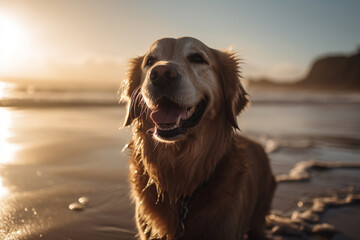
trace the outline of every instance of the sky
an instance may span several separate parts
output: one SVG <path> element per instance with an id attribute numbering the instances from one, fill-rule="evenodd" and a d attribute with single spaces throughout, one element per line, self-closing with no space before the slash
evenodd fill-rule
<path id="1" fill-rule="evenodd" d="M 66 0 L 59 1 L 38 0 L 0 0 L 0 79 L 38 79 L 46 81 L 80 82 L 84 84 L 100 83 L 107 84 L 118 84 L 124 76 L 129 59 L 144 54 L 152 42 L 163 37 L 172 37 L 191 36 L 197 38 L 212 48 L 223 49 L 232 48 L 243 61 L 242 68 L 244 78 L 260 78 L 265 77 L 281 81 L 292 81 L 300 79 L 306 75 L 314 59 L 329 54 L 351 54 L 360 47 L 360 1 L 316 0 L 291 1 L 285 0 L 232 1 L 228 0 L 221 1 L 205 0 L 192 1 L 188 0 L 177 1 L 173 0 Z"/>

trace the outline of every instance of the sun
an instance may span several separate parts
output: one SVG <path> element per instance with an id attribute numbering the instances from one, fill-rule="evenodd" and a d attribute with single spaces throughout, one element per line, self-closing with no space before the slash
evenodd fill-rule
<path id="1" fill-rule="evenodd" d="M 17 19 L 10 15 L 0 12 L 0 72 L 8 71 L 14 68 L 23 61 L 28 54 L 29 51 L 28 38 L 27 32 L 24 29 L 24 28 Z"/>

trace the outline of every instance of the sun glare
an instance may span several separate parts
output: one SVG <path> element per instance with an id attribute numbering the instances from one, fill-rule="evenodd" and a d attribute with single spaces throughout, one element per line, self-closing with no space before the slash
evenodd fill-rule
<path id="1" fill-rule="evenodd" d="M 0 72 L 11 70 L 23 61 L 27 56 L 29 52 L 28 43 L 28 36 L 23 27 L 16 19 L 9 15 L 0 12 Z"/>

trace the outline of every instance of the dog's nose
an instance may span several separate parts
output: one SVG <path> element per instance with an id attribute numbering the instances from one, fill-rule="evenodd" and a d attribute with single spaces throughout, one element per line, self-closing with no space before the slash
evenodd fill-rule
<path id="1" fill-rule="evenodd" d="M 150 79 L 153 85 L 160 87 L 165 87 L 176 81 L 178 78 L 179 77 L 177 72 L 175 68 L 171 66 L 167 65 L 158 65 L 153 68 L 150 73 Z"/>

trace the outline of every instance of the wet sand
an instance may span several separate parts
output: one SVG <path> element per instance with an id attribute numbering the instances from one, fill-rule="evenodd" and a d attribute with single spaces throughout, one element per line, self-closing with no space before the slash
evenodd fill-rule
<path id="1" fill-rule="evenodd" d="M 133 207 L 129 199 L 127 177 L 127 165 L 126 154 L 121 153 L 121 147 L 128 141 L 130 134 L 129 129 L 118 131 L 122 112 L 121 108 L 56 108 L 32 108 L 30 109 L 1 109 L 2 120 L 8 119 L 6 126 L 9 130 L 5 140 L 7 145 L 3 150 L 14 148 L 13 152 L 6 153 L 2 152 L 2 164 L 0 168 L 1 183 L 0 188 L 1 193 L 0 200 L 1 204 L 0 215 L 2 220 L 0 226 L 0 239 L 85 239 L 132 239 L 134 235 L 133 212 Z M 75 202 L 82 196 L 89 197 L 89 203 L 83 211 L 70 211 L 68 207 L 70 203 Z"/>
<path id="2" fill-rule="evenodd" d="M 51 240 L 70 239 L 74 240 L 81 239 L 135 239 L 136 232 L 133 217 L 133 207 L 129 196 L 127 154 L 120 151 L 130 138 L 131 132 L 129 128 L 118 130 L 124 114 L 123 107 L 61 107 L 26 108 L 0 108 L 1 121 L 0 184 L 0 239 L 47 239 Z M 330 169 L 322 171 L 310 170 L 311 179 L 303 182 L 283 182 L 279 184 L 273 204 L 274 212 L 289 216 L 292 211 L 298 209 L 298 201 L 308 202 L 315 197 L 333 195 L 342 190 L 359 191 L 360 171 L 356 169 Z M 358 203 L 329 209 L 321 215 L 321 221 L 336 225 L 336 229 L 343 232 L 334 234 L 333 239 L 360 239 L 360 231 L 356 223 L 360 222 L 360 209 Z M 276 175 L 288 173 L 295 163 L 305 159 L 307 155 L 318 156 L 315 148 L 288 148 L 284 145 L 279 152 L 275 147 L 269 152 Z M 255 118 L 251 114 L 243 116 L 243 132 L 261 140 L 264 138 L 253 134 L 250 121 Z M 73 211 L 69 210 L 69 204 L 78 202 L 79 198 L 84 196 L 89 199 L 88 205 L 81 206 L 83 210 Z M 356 150 L 351 150 L 349 159 L 359 155 Z M 289 160 L 294 155 L 303 157 Z M 309 236 L 305 239 L 315 239 L 315 236 Z M 302 239 L 296 236 L 288 239 Z"/>

